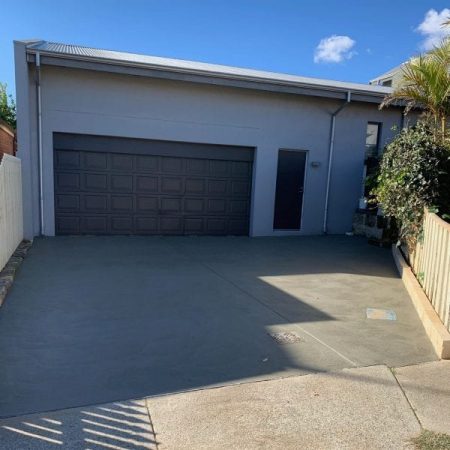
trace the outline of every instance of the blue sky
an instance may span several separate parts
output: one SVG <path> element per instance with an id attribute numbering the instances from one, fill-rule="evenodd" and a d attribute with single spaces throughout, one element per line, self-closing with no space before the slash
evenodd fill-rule
<path id="1" fill-rule="evenodd" d="M 440 19 L 450 13 L 450 4 L 444 1 L 406 0 L 246 0 L 62 0 L 16 0 L 8 2 L 6 17 L 0 31 L 0 81 L 7 82 L 10 92 L 14 92 L 13 40 L 33 38 L 125 51 L 260 69 L 316 77 L 365 83 L 370 79 L 384 72 L 437 41 L 443 32 L 439 25 Z"/>

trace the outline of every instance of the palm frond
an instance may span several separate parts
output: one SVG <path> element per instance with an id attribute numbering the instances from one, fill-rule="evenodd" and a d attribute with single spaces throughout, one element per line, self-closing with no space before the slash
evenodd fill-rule
<path id="1" fill-rule="evenodd" d="M 425 55 L 421 55 L 413 58 L 402 67 L 402 81 L 392 94 L 388 95 L 379 107 L 383 108 L 392 104 L 405 104 L 405 114 L 412 109 L 418 107 L 430 112 L 435 115 L 440 117 L 449 115 L 450 109 L 450 40 L 444 40 L 441 45 Z"/>

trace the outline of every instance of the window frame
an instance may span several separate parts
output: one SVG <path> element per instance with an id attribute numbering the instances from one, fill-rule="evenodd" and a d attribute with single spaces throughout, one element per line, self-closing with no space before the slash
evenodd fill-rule
<path id="1" fill-rule="evenodd" d="M 376 143 L 374 147 L 374 148 L 376 152 L 376 157 L 379 157 L 380 150 L 380 146 L 382 130 L 383 123 L 381 122 L 372 121 L 368 121 L 366 125 L 366 142 L 365 146 L 366 154 L 365 159 L 369 159 L 367 158 L 372 157 L 374 156 L 367 156 L 367 150 L 368 146 L 367 141 L 367 130 L 370 124 L 371 125 L 375 125 L 377 126 L 377 130 Z"/>

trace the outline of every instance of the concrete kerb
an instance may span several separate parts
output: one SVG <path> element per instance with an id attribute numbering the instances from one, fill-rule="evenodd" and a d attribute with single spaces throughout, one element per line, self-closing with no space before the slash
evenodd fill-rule
<path id="1" fill-rule="evenodd" d="M 397 246 L 393 245 L 392 250 L 393 257 L 402 280 L 420 318 L 427 334 L 439 358 L 444 359 L 450 359 L 450 334 L 442 323 L 440 319 L 418 281 Z"/>
<path id="2" fill-rule="evenodd" d="M 386 449 L 413 448 L 407 444 L 409 439 L 419 434 L 421 429 L 419 421 L 389 368 L 384 365 L 346 369 L 341 371 L 292 377 L 195 391 L 158 397 L 146 398 L 147 407 L 151 412 L 159 449 L 224 449 L 235 448 L 258 449 L 263 447 L 274 449 L 357 449 L 361 448 Z"/>

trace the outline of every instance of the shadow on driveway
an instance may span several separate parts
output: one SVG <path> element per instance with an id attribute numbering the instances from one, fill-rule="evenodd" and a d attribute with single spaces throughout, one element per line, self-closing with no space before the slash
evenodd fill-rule
<path id="1" fill-rule="evenodd" d="M 124 402 L 119 402 L 86 408 L 79 408 L 2 420 L 0 427 L 1 448 L 5 450 L 21 449 L 32 450 L 39 450 L 53 448 L 62 448 L 66 450 L 101 450 L 107 448 L 115 450 L 156 450 L 158 442 L 145 400 L 132 400 Z"/>
<path id="2" fill-rule="evenodd" d="M 368 246 L 363 239 L 343 237 L 265 238 L 199 237 L 118 237 L 57 237 L 36 240 L 0 313 L 0 416 L 5 417 L 161 394 L 224 384 L 335 370 L 349 367 L 379 364 L 398 366 L 437 359 L 396 271 L 389 251 Z M 365 314 L 366 307 L 394 308 L 398 321 L 367 320 Z M 279 345 L 268 333 L 295 332 L 301 340 L 295 344 Z"/>

